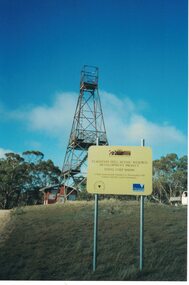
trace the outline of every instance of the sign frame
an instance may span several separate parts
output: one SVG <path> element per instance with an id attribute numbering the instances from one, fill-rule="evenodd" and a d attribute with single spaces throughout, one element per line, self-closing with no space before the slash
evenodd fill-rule
<path id="1" fill-rule="evenodd" d="M 103 194 L 123 195 L 146 196 L 151 195 L 152 191 L 152 152 L 151 148 L 142 146 L 90 146 L 88 153 L 88 163 L 87 186 L 87 192 L 94 194 Z"/>

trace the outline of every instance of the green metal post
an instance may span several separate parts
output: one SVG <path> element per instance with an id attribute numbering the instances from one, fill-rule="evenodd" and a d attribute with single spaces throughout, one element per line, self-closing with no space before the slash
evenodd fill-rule
<path id="1" fill-rule="evenodd" d="M 144 261 L 144 196 L 141 195 L 140 204 L 140 271 L 144 270 L 143 269 Z M 145 147 L 145 140 L 143 139 L 141 139 L 141 146 Z"/>
<path id="2" fill-rule="evenodd" d="M 96 269 L 97 261 L 97 245 L 98 229 L 98 194 L 95 194 L 95 204 L 94 219 L 94 240 L 93 255 L 93 271 L 97 270 Z"/>
<path id="3" fill-rule="evenodd" d="M 140 205 L 140 270 L 141 272 L 143 268 L 144 258 L 143 254 L 144 250 L 144 196 L 141 196 Z"/>
<path id="4" fill-rule="evenodd" d="M 97 241 L 98 235 L 98 194 L 95 194 L 95 201 L 94 218 L 94 234 L 93 251 L 93 271 L 97 270 L 96 269 L 97 263 L 97 245 L 98 239 Z M 99 141 L 97 137 L 96 144 L 97 145 L 99 145 Z"/>

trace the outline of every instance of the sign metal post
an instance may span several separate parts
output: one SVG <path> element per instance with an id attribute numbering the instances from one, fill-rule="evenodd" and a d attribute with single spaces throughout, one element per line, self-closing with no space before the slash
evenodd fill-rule
<path id="1" fill-rule="evenodd" d="M 88 154 L 88 163 L 87 186 L 87 191 L 95 196 L 94 214 L 93 259 L 93 272 L 96 272 L 97 262 L 98 232 L 98 194 L 102 194 L 133 195 L 140 196 L 140 263 L 139 267 L 141 272 L 143 270 L 144 260 L 144 197 L 152 194 L 152 153 L 151 148 L 145 147 L 145 140 L 141 139 L 141 146 L 98 146 L 98 138 L 95 146 L 90 146 Z"/>
<path id="2" fill-rule="evenodd" d="M 145 196 L 141 195 L 140 202 L 140 271 L 142 271 L 143 267 L 144 255 L 143 257 L 144 253 L 144 197 Z M 145 147 L 145 140 L 143 139 L 141 139 L 141 146 Z"/>
<path id="3" fill-rule="evenodd" d="M 96 269 L 97 259 L 97 246 L 98 230 L 98 194 L 95 194 L 95 202 L 94 219 L 94 233 L 93 250 L 93 271 L 97 270 Z M 99 143 L 98 144 L 98 139 L 97 137 L 96 143 L 97 147 Z"/>
<path id="4" fill-rule="evenodd" d="M 97 244 L 98 228 L 98 194 L 95 194 L 95 204 L 94 219 L 94 240 L 93 255 L 93 271 L 97 270 L 96 269 L 97 259 Z"/>

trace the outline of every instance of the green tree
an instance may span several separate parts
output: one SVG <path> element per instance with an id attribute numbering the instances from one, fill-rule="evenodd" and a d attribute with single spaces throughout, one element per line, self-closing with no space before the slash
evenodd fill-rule
<path id="1" fill-rule="evenodd" d="M 161 203 L 169 203 L 170 196 L 174 196 L 181 195 L 182 192 L 187 189 L 187 156 L 184 156 L 180 158 L 175 154 L 168 154 L 164 157 L 162 157 L 158 160 L 153 161 L 153 192 L 151 198 L 152 199 L 157 201 Z"/>
<path id="2" fill-rule="evenodd" d="M 59 168 L 50 160 L 43 160 L 44 156 L 42 152 L 36 151 L 26 151 L 20 156 L 19 154 L 11 153 L 7 153 L 4 158 L 0 158 L 0 208 L 4 209 L 8 209 L 20 205 L 25 205 L 39 203 L 42 199 L 42 194 L 39 190 L 43 187 L 60 183 L 60 179 L 61 172 Z"/>
<path id="3" fill-rule="evenodd" d="M 22 191 L 24 191 L 24 188 L 27 183 L 29 183 L 30 178 L 28 175 L 28 167 L 27 163 L 25 163 L 23 158 L 18 154 L 11 153 L 7 153 L 6 155 L 5 153 L 5 158 L 0 159 L 0 207 L 4 209 L 8 209 L 13 207 L 17 205 Z"/>
<path id="4" fill-rule="evenodd" d="M 24 196 L 28 197 L 23 199 L 25 200 L 23 201 L 27 201 L 27 204 L 31 204 L 38 200 L 38 202 L 42 201 L 42 193 L 38 191 L 45 186 L 59 184 L 61 180 L 61 173 L 60 169 L 56 166 L 54 164 L 51 160 L 46 160 L 48 161 L 43 160 L 44 156 L 44 154 L 38 151 L 27 151 L 23 153 L 25 160 L 29 165 L 29 173 L 30 181 Z"/>

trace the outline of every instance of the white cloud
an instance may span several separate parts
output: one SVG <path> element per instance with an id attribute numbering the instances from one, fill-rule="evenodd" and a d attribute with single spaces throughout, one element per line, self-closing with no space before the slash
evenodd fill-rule
<path id="1" fill-rule="evenodd" d="M 140 145 L 141 138 L 144 138 L 147 144 L 148 145 L 152 146 L 155 152 L 158 156 L 164 155 L 168 153 L 173 152 L 179 153 L 181 149 L 184 149 L 186 154 L 187 138 L 180 130 L 178 130 L 175 126 L 171 125 L 166 122 L 162 122 L 162 124 L 158 124 L 146 119 L 142 114 L 141 116 L 141 110 L 145 110 L 149 106 L 143 101 L 139 101 L 135 103 L 130 99 L 126 97 L 125 99 L 119 99 L 116 95 L 105 92 L 101 92 L 102 107 L 104 112 L 105 123 L 110 144 L 115 145 Z"/>
<path id="2" fill-rule="evenodd" d="M 33 130 L 41 130 L 51 134 L 61 134 L 65 129 L 70 128 L 74 113 L 78 95 L 75 93 L 69 92 L 71 93 L 61 93 L 55 96 L 55 100 L 53 105 L 51 106 L 39 106 L 32 109 L 28 114 L 28 118 L 29 127 Z"/>
<path id="3" fill-rule="evenodd" d="M 140 138 L 138 137 L 145 138 L 150 141 L 150 143 L 154 145 L 158 145 L 164 143 L 168 143 L 175 142 L 179 144 L 185 143 L 186 138 L 185 137 L 182 133 L 173 126 L 169 125 L 159 125 L 154 123 L 147 120 L 142 116 L 138 115 L 132 115 L 131 122 L 129 125 L 127 130 L 128 138 L 131 141 L 136 141 L 136 137 Z"/>
<path id="4" fill-rule="evenodd" d="M 7 149 L 5 149 L 0 147 L 0 158 L 5 158 L 5 154 L 7 153 L 11 153 L 14 151 Z"/>
<path id="5" fill-rule="evenodd" d="M 152 146 L 158 156 L 173 152 L 179 153 L 182 148 L 185 154 L 186 153 L 187 145 L 187 137 L 179 130 L 175 126 L 171 125 L 166 122 L 159 124 L 146 119 L 142 114 L 148 106 L 146 102 L 141 100 L 134 102 L 129 98 L 127 97 L 120 99 L 114 94 L 104 91 L 99 91 L 100 95 L 107 133 L 110 145 L 140 145 L 141 138 L 146 139 L 146 144 Z M 18 110 L 9 113 L 9 118 L 13 118 L 27 123 L 29 130 L 36 131 L 40 131 L 49 135 L 50 136 L 54 136 L 61 141 L 64 136 L 64 143 L 68 138 L 71 128 L 78 97 L 78 94 L 73 92 L 63 92 L 55 95 L 53 104 L 49 106 L 45 105 L 28 108 L 27 112 Z"/>
<path id="6" fill-rule="evenodd" d="M 61 93 L 57 93 L 54 97 L 54 101 L 52 105 L 28 106 L 25 107 L 25 109 L 18 109 L 9 111 L 4 108 L 2 112 L 3 117 L 8 120 L 12 120 L 21 121 L 26 124 L 29 130 L 36 131 L 41 131 L 46 133 L 51 136 L 57 136 L 61 135 L 63 131 L 67 131 L 70 130 L 77 102 L 78 94 L 73 92 L 65 92 Z"/>

